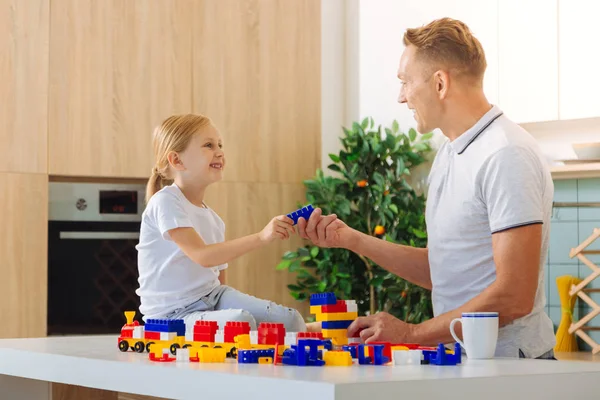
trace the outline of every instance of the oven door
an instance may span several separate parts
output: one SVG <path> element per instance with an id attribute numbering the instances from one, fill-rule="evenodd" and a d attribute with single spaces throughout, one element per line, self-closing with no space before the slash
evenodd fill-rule
<path id="1" fill-rule="evenodd" d="M 124 323 L 123 312 L 128 310 L 139 311 L 139 298 L 134 291 L 138 288 L 137 252 L 135 247 L 139 241 L 140 222 L 53 221 L 49 221 L 48 272 L 48 335 L 94 334 L 114 334 L 119 332 Z"/>

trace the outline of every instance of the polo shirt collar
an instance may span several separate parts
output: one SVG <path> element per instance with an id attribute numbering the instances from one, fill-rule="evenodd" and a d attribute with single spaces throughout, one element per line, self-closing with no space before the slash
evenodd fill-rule
<path id="1" fill-rule="evenodd" d="M 474 140 L 488 128 L 496 119 L 500 117 L 503 113 L 496 105 L 493 105 L 491 109 L 478 121 L 470 128 L 453 141 L 450 142 L 451 148 L 459 155 L 463 153 Z"/>

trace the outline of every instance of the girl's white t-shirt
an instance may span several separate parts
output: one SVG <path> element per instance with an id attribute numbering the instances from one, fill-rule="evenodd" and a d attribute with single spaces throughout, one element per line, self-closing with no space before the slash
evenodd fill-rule
<path id="1" fill-rule="evenodd" d="M 223 243 L 225 236 L 225 223 L 212 209 L 195 206 L 185 197 L 177 185 L 173 184 L 165 187 L 151 197 L 143 213 L 142 217 L 139 243 L 136 247 L 138 254 L 139 287 L 136 291 L 141 301 L 140 311 L 144 320 L 151 318 L 163 318 L 172 311 L 182 308 L 207 295 L 220 284 L 218 278 L 221 270 L 226 268 L 227 264 L 207 268 L 192 261 L 171 239 L 168 231 L 175 228 L 186 227 L 193 227 L 206 244 Z"/>

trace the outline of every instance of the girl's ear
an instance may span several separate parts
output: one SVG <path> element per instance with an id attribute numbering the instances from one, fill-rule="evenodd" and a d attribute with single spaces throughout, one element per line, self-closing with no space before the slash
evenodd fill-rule
<path id="1" fill-rule="evenodd" d="M 169 163 L 171 167 L 172 168 L 177 171 L 181 171 L 185 170 L 185 167 L 178 153 L 172 151 L 168 153 L 167 158 Z"/>

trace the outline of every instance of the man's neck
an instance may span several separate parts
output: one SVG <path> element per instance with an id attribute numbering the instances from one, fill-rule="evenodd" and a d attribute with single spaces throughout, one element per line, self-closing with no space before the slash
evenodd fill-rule
<path id="1" fill-rule="evenodd" d="M 463 101 L 458 101 L 454 104 L 458 106 L 448 112 L 448 116 L 440 128 L 446 137 L 453 141 L 475 125 L 492 107 L 492 106 L 483 95 Z"/>

